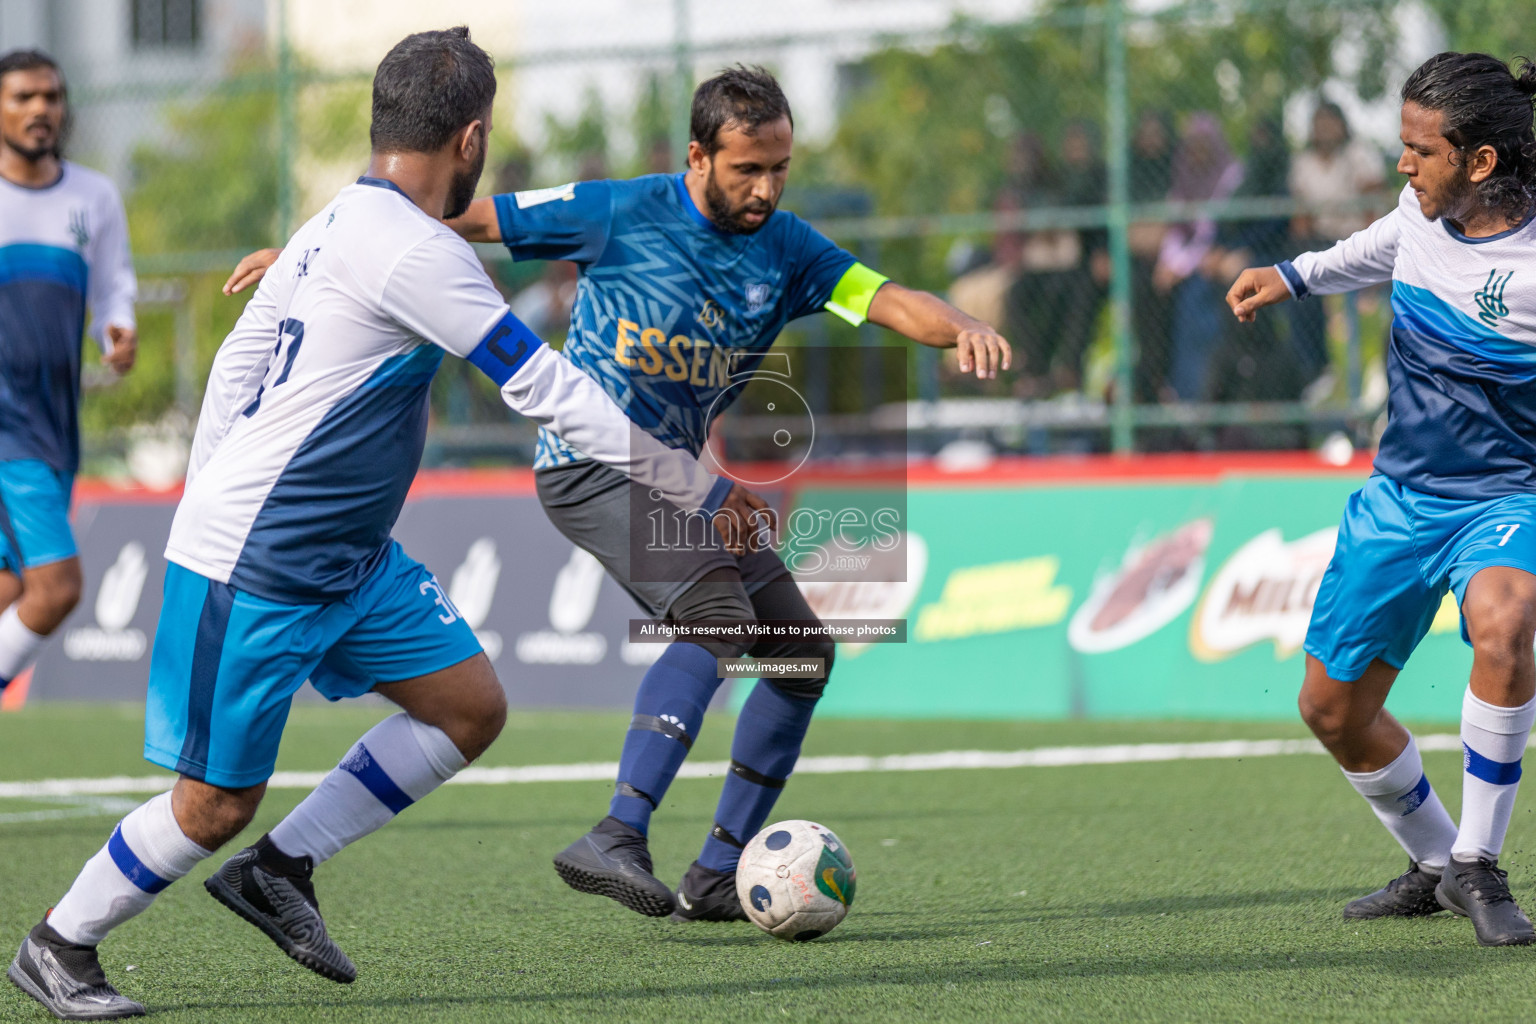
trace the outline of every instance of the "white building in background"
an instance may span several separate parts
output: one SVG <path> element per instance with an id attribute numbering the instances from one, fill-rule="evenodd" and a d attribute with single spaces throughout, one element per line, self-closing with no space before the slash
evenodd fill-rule
<path id="1" fill-rule="evenodd" d="M 679 14 L 686 23 L 685 39 L 700 50 L 691 63 L 695 81 L 734 61 L 764 62 L 781 74 L 803 136 L 818 139 L 834 126 L 840 66 L 875 49 L 882 34 L 934 32 L 960 16 L 986 21 L 1020 20 L 1034 9 L 1036 0 L 783 0 L 771 5 L 739 0 L 443 0 L 150 0 L 0 0 L 0 52 L 18 47 L 41 47 L 61 61 L 76 101 L 70 155 L 110 173 L 124 187 L 133 146 L 161 134 L 167 100 L 196 93 L 228 72 L 243 53 L 276 48 L 279 26 L 284 23 L 290 47 L 302 65 L 332 74 L 369 73 L 390 45 L 412 31 L 463 24 L 504 64 L 518 65 L 498 103 L 498 118 L 536 152 L 551 121 L 571 123 L 595 93 L 607 113 L 610 145 L 622 155 L 636 150 L 627 121 L 651 75 L 673 79 Z M 341 169 L 303 163 L 298 169 L 306 205 L 330 191 Z"/>
<path id="2" fill-rule="evenodd" d="M 959 17 L 997 23 L 1023 20 L 1040 7 L 1036 0 L 777 0 L 773 4 L 732 0 L 581 0 L 557 4 L 521 0 L 514 4 L 520 20 L 519 59 L 557 52 L 582 59 L 556 62 L 536 61 L 518 76 L 517 132 L 532 145 L 542 135 L 546 114 L 567 122 L 578 116 L 590 92 L 595 90 L 607 110 L 625 116 L 634 109 L 637 88 L 649 72 L 671 73 L 675 65 L 668 51 L 678 38 L 678 14 L 685 16 L 687 43 L 699 50 L 691 63 L 695 82 L 736 61 L 767 64 L 778 74 L 795 113 L 797 132 L 803 139 L 821 139 L 834 129 L 839 93 L 839 69 L 882 45 L 882 36 L 934 34 Z M 641 63 L 630 55 L 639 50 L 660 51 L 660 56 Z M 616 139 L 621 147 L 634 140 Z"/>
<path id="3" fill-rule="evenodd" d="M 209 83 L 223 75 L 240 52 L 258 51 L 269 42 L 268 0 L 0 0 L 0 53 L 18 47 L 37 47 L 51 54 L 62 65 L 74 97 L 74 122 L 69 155 L 107 172 L 123 186 L 133 146 L 161 132 L 160 112 L 173 92 Z"/>

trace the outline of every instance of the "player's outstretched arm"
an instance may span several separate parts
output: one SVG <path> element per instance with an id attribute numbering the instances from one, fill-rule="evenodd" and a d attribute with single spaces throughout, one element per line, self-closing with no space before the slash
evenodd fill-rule
<path id="1" fill-rule="evenodd" d="M 268 248 L 255 251 L 242 258 L 222 288 L 223 295 L 231 296 L 260 282 L 267 270 L 279 257 L 282 250 L 278 248 Z"/>
<path id="2" fill-rule="evenodd" d="M 499 221 L 494 196 L 474 200 L 462 216 L 443 222 L 467 241 L 481 243 L 494 243 L 502 241 Z"/>
<path id="3" fill-rule="evenodd" d="M 979 379 L 996 378 L 997 371 L 1011 368 L 1011 349 L 1007 341 L 991 326 L 964 313 L 930 293 L 910 289 L 892 282 L 887 282 L 879 288 L 869 306 L 868 317 L 870 321 L 895 331 L 916 342 L 934 347 L 956 349 L 961 372 L 974 372 Z"/>
<path id="4" fill-rule="evenodd" d="M 631 421 L 628 416 L 591 377 L 546 346 L 508 312 L 498 329 L 467 358 L 495 381 L 513 365 L 516 370 L 502 382 L 502 398 L 514 410 L 551 431 L 582 453 L 619 471 L 685 511 L 700 510 L 708 514 L 731 554 L 742 555 L 751 543 L 754 549 L 777 527 L 773 511 L 761 497 L 724 477 L 711 475 L 687 449 L 671 449 Z M 501 328 L 507 328 L 505 336 L 495 337 Z"/>
<path id="5" fill-rule="evenodd" d="M 1226 301 L 1240 322 L 1253 323 L 1258 309 L 1285 301 L 1293 297 L 1281 273 L 1275 266 L 1244 269 L 1226 294 Z"/>

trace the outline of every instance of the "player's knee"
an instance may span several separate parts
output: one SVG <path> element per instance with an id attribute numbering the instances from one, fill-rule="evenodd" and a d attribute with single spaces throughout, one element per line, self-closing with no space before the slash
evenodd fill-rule
<path id="1" fill-rule="evenodd" d="M 1509 587 L 1481 587 L 1469 592 L 1461 605 L 1476 658 L 1487 664 L 1513 666 L 1521 660 L 1531 658 L 1533 641 L 1536 637 L 1536 594 L 1517 592 Z"/>
<path id="2" fill-rule="evenodd" d="M 756 617 L 737 570 L 733 568 L 716 568 L 702 577 L 675 599 L 667 610 L 668 618 L 677 623 L 712 622 L 749 624 L 755 621 Z M 718 636 L 696 641 L 702 647 L 717 658 L 738 658 L 743 656 L 752 645 L 750 638 L 739 634 L 732 636 Z"/>
<path id="3" fill-rule="evenodd" d="M 265 792 L 266 784 L 236 789 L 221 788 L 184 777 L 178 781 L 173 799 L 173 810 L 178 824 L 189 839 L 209 850 L 215 850 L 244 830 L 253 820 Z"/>
<path id="4" fill-rule="evenodd" d="M 770 685 L 790 696 L 805 699 L 820 699 L 830 678 L 837 646 L 831 641 L 815 641 L 791 645 L 777 653 L 777 656 L 806 661 L 818 660 L 822 663 L 820 676 L 809 678 L 777 678 L 769 680 Z"/>
<path id="5" fill-rule="evenodd" d="M 454 732 L 450 737 L 467 761 L 474 761 L 498 738 L 505 725 L 508 708 L 505 692 L 499 683 L 492 678 L 492 685 L 480 687 L 465 700 L 455 723 Z"/>
<path id="6" fill-rule="evenodd" d="M 83 580 L 77 559 L 70 559 L 26 574 L 21 600 L 26 613 L 22 617 L 40 633 L 51 633 L 78 604 L 82 594 Z"/>
<path id="7" fill-rule="evenodd" d="M 1319 698 L 1304 687 L 1298 698 L 1298 709 L 1304 722 L 1320 742 L 1330 749 L 1343 740 L 1350 732 L 1349 708 L 1344 702 Z"/>

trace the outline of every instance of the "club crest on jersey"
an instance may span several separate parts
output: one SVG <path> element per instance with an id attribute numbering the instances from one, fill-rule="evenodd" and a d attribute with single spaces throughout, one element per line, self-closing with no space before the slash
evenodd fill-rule
<path id="1" fill-rule="evenodd" d="M 770 287 L 766 284 L 753 284 L 747 286 L 745 293 L 746 301 L 746 309 L 749 314 L 755 314 L 761 310 L 768 300 Z"/>
<path id="2" fill-rule="evenodd" d="M 1474 299 L 1480 310 L 1479 319 L 1489 326 L 1496 326 L 1499 318 L 1508 316 L 1509 310 L 1503 299 L 1505 288 L 1514 271 L 1507 272 L 1500 277 L 1498 269 L 1490 270 L 1488 278 L 1482 289 L 1475 293 Z"/>
<path id="3" fill-rule="evenodd" d="M 77 208 L 70 211 L 69 218 L 69 229 L 77 246 L 82 249 L 88 244 L 90 237 L 86 211 L 82 208 Z"/>
<path id="4" fill-rule="evenodd" d="M 723 309 L 712 300 L 706 300 L 696 318 L 701 325 L 710 330 L 718 330 L 724 326 L 725 316 Z"/>

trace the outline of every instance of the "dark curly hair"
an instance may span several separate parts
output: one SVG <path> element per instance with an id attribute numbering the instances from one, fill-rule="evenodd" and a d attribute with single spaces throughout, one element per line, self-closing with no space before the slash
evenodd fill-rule
<path id="1" fill-rule="evenodd" d="M 1536 64 L 1521 57 L 1518 75 L 1503 61 L 1483 53 L 1443 52 L 1424 62 L 1403 84 L 1401 100 L 1443 113 L 1442 134 L 1459 153 L 1467 154 L 1483 146 L 1492 146 L 1498 158 L 1493 174 L 1476 186 L 1478 202 L 1515 220 L 1523 220 L 1536 202 L 1536 137 L 1533 133 L 1533 97 L 1536 93 Z"/>
<path id="2" fill-rule="evenodd" d="M 774 76 L 763 67 L 739 65 L 727 68 L 698 86 L 692 100 L 690 124 L 691 139 L 698 142 L 710 156 L 721 148 L 720 134 L 727 128 L 741 128 L 749 135 L 766 125 L 786 117 L 794 124 L 788 102 Z"/>

